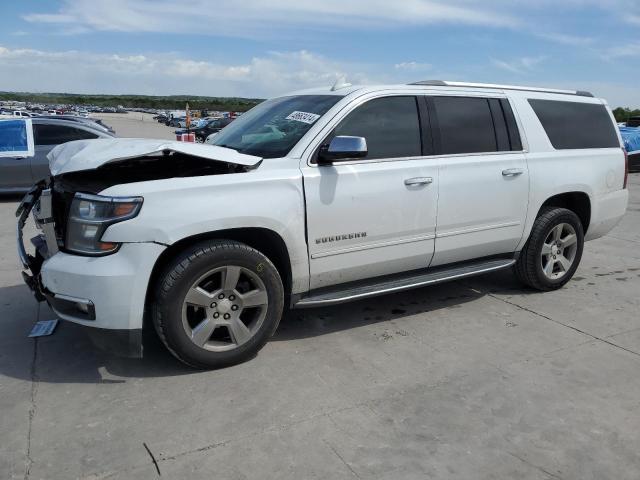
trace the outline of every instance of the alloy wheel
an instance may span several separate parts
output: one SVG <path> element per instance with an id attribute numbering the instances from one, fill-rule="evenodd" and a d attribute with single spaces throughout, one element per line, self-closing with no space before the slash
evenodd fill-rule
<path id="1" fill-rule="evenodd" d="M 573 226 L 567 223 L 560 223 L 551 229 L 544 241 L 541 252 L 541 260 L 542 270 L 545 276 L 552 280 L 557 280 L 563 277 L 571 268 L 575 260 L 578 245 L 576 232 Z"/>
<path id="2" fill-rule="evenodd" d="M 257 274 L 244 267 L 230 265 L 210 270 L 195 281 L 189 289 L 183 301 L 182 314 L 182 324 L 186 334 L 194 344 L 204 349 L 212 351 L 225 351 L 232 350 L 248 342 L 261 327 L 267 314 L 268 294 L 264 283 Z"/>

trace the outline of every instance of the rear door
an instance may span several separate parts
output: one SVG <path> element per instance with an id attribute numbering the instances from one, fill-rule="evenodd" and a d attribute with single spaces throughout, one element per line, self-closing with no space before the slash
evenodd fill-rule
<path id="1" fill-rule="evenodd" d="M 438 179 L 437 160 L 427 156 L 431 151 L 431 140 L 423 135 L 421 124 L 428 130 L 428 115 L 416 96 L 388 96 L 365 100 L 341 115 L 332 131 L 323 139 L 321 145 L 328 144 L 333 137 L 338 135 L 364 137 L 368 146 L 367 158 L 337 161 L 330 165 L 319 166 L 312 161 L 302 166 L 306 202 L 311 284 L 311 289 L 367 278 L 427 267 L 433 254 L 437 205 Z"/>
<path id="2" fill-rule="evenodd" d="M 32 182 L 34 183 L 49 176 L 49 164 L 47 156 L 50 151 L 57 145 L 71 141 L 78 140 L 99 138 L 99 135 L 94 132 L 73 126 L 41 123 L 35 123 L 33 127 L 34 131 L 35 149 L 35 154 L 31 161 L 31 168 Z"/>
<path id="3" fill-rule="evenodd" d="M 0 190 L 9 191 L 24 191 L 33 185 L 30 167 L 30 159 L 34 154 L 34 147 L 31 120 L 17 119 L 0 120 Z"/>
<path id="4" fill-rule="evenodd" d="M 427 96 L 434 125 L 435 149 L 440 158 L 437 234 L 433 266 L 499 254 L 514 252 L 523 234 L 528 204 L 529 176 L 527 165 L 517 124 L 509 102 L 506 98 L 490 98 L 479 96 L 456 96 Z"/>

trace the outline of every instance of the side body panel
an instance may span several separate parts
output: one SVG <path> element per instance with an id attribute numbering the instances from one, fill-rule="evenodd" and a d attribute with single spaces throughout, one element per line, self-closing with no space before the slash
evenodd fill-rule
<path id="1" fill-rule="evenodd" d="M 307 291 L 309 287 L 309 272 L 305 228 L 305 216 L 301 174 L 294 159 L 266 159 L 258 169 L 245 173 L 172 179 L 126 184 L 111 187 L 100 193 L 105 195 L 145 197 L 139 216 L 131 220 L 113 225 L 104 233 L 103 240 L 117 242 L 154 242 L 170 245 L 182 239 L 196 235 L 234 228 L 265 228 L 277 233 L 285 242 L 290 257 L 293 283 L 292 294 Z"/>

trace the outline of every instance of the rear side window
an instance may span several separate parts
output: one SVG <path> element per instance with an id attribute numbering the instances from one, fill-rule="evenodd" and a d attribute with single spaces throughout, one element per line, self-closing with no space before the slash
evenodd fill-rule
<path id="1" fill-rule="evenodd" d="M 461 97 L 452 97 L 432 97 L 433 104 L 439 128 L 441 154 L 455 154 L 493 152 L 498 151 L 498 144 L 489 102 L 487 98 Z M 504 118 L 502 124 L 501 135 L 505 135 Z"/>
<path id="2" fill-rule="evenodd" d="M 551 100 L 529 99 L 529 103 L 536 114 L 555 149 L 575 149 L 620 147 L 620 143 L 610 116 L 605 106 L 600 104 L 583 103 Z"/>
<path id="3" fill-rule="evenodd" d="M 84 130 L 67 126 L 57 125 L 45 125 L 39 124 L 34 126 L 35 145 L 56 145 L 76 140 L 89 139 L 94 139 L 99 137 L 97 135 Z"/>
<path id="4" fill-rule="evenodd" d="M 394 96 L 374 99 L 358 107 L 343 120 L 334 131 L 334 136 L 357 136 L 366 138 L 368 150 L 367 159 L 396 158 L 422 156 L 422 146 L 420 125 L 417 102 L 414 96 Z"/>

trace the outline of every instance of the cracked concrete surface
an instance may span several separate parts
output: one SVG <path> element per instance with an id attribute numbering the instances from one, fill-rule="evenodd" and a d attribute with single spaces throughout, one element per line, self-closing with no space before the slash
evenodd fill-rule
<path id="1" fill-rule="evenodd" d="M 43 305 L 41 312 L 21 282 L 13 243 L 14 199 L 0 200 L 0 315 L 4 328 L 0 340 L 0 473 L 1 479 L 90 479 L 207 478 L 456 479 L 640 479 L 640 315 L 640 250 L 640 175 L 631 175 L 631 210 L 610 236 L 587 244 L 581 265 L 574 279 L 561 291 L 542 293 L 521 289 L 509 271 L 331 308 L 293 312 L 284 320 L 276 336 L 252 362 L 215 372 L 194 372 L 178 364 L 153 338 L 144 360 L 117 359 L 96 350 L 76 325 L 61 323 L 53 336 L 34 341 L 25 337 L 35 321 L 52 315 Z"/>

